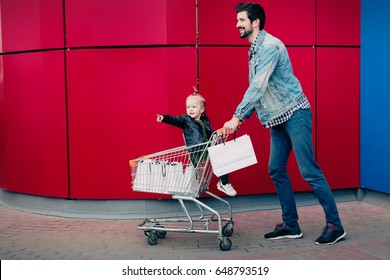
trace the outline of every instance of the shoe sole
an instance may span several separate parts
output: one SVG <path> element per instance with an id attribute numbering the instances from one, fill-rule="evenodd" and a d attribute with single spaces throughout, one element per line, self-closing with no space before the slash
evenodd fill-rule
<path id="1" fill-rule="evenodd" d="M 316 245 L 324 246 L 328 245 L 332 245 L 334 244 L 346 236 L 346 232 L 344 232 L 344 234 L 340 236 L 332 242 L 327 243 L 323 243 L 315 242 Z"/>
<path id="2" fill-rule="evenodd" d="M 268 238 L 265 238 L 271 240 L 287 239 L 297 239 L 302 238 L 303 234 L 304 233 L 301 233 L 297 235 L 288 235 L 274 237 Z"/>
<path id="3" fill-rule="evenodd" d="M 226 192 L 223 188 L 218 185 L 217 188 L 218 190 L 228 195 L 229 196 L 236 196 L 236 194 L 230 194 Z"/>

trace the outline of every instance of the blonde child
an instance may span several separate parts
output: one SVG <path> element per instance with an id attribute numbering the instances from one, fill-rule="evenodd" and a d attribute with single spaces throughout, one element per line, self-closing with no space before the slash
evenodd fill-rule
<path id="1" fill-rule="evenodd" d="M 186 98 L 186 114 L 178 116 L 174 116 L 163 114 L 157 114 L 157 122 L 161 122 L 175 126 L 183 130 L 185 141 L 187 146 L 190 146 L 202 143 L 208 141 L 213 132 L 210 127 L 210 122 L 206 115 L 206 102 L 203 96 L 198 93 L 196 89 L 194 89 L 195 91 Z M 237 193 L 229 181 L 228 174 L 227 174 L 220 177 L 217 186 L 218 190 L 219 190 L 230 196 L 235 196 Z"/>

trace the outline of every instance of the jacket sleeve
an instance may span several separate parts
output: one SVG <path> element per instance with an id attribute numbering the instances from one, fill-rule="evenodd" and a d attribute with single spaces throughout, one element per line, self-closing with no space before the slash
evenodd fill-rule
<path id="1" fill-rule="evenodd" d="M 234 114 L 238 119 L 243 120 L 249 118 L 253 112 L 255 108 L 256 103 L 260 102 L 260 98 L 264 95 L 267 88 L 269 79 L 275 69 L 277 63 L 279 58 L 279 48 L 275 45 L 265 45 L 261 50 L 259 54 L 260 59 L 255 68 L 255 74 L 250 81 L 250 84 L 244 95 L 244 96 L 241 102 L 238 106 Z"/>
<path id="2" fill-rule="evenodd" d="M 185 125 L 186 125 L 186 121 L 182 114 L 182 116 L 174 116 L 162 114 L 160 114 L 164 117 L 162 121 L 164 123 L 175 126 L 179 128 L 184 129 Z"/>

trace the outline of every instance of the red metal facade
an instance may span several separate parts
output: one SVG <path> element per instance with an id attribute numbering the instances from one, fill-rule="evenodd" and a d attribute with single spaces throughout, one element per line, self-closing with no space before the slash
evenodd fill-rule
<path id="1" fill-rule="evenodd" d="M 2 188 L 12 191 L 24 193 L 58 197 L 68 197 L 68 170 L 66 124 L 65 86 L 64 81 L 64 60 L 63 51 L 54 51 L 52 52 L 26 53 L 15 55 L 6 55 L 2 57 L 3 80 L 0 89 L 0 95 L 4 103 L 1 118 L 2 133 L 0 143 L 2 147 L 1 164 L 2 168 L 1 175 Z"/>
<path id="2" fill-rule="evenodd" d="M 217 129 L 230 119 L 248 84 L 247 60 L 248 42 L 239 38 L 236 28 L 236 15 L 233 8 L 239 0 L 149 0 L 143 1 L 119 0 L 0 0 L 0 183 L 0 187 L 12 191 L 45 196 L 94 199 L 125 199 L 154 198 L 163 196 L 132 192 L 128 160 L 138 156 L 175 147 L 183 144 L 182 132 L 176 128 L 157 123 L 154 116 L 158 113 L 181 114 L 185 112 L 185 99 L 194 85 L 199 84 L 201 93 L 206 97 L 212 128 Z M 294 69 L 313 107 L 313 139 L 317 158 L 333 188 L 351 188 L 359 186 L 359 133 L 360 1 L 313 0 L 283 1 L 262 0 L 267 15 L 266 30 L 283 41 L 287 45 Z M 275 189 L 268 175 L 269 131 L 260 127 L 258 119 L 254 116 L 242 126 L 239 134 L 251 134 L 259 164 L 231 174 L 231 180 L 239 194 L 275 193 Z M 295 160 L 292 155 L 289 166 L 295 191 L 310 190 L 300 176 Z M 196 2 L 198 2 L 198 45 L 197 38 Z M 216 181 L 214 177 L 210 188 L 214 192 Z"/>

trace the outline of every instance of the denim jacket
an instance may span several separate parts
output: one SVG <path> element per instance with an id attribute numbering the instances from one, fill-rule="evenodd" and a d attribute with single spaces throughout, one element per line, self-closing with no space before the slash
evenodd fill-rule
<path id="1" fill-rule="evenodd" d="M 255 110 L 260 121 L 264 124 L 288 111 L 306 99 L 301 87 L 299 80 L 294 76 L 292 66 L 285 45 L 278 39 L 269 34 L 263 29 L 259 34 L 252 47 L 254 50 L 249 52 L 249 81 L 250 85 L 246 91 L 242 100 L 235 111 L 234 115 L 241 120 L 248 119 Z"/>

